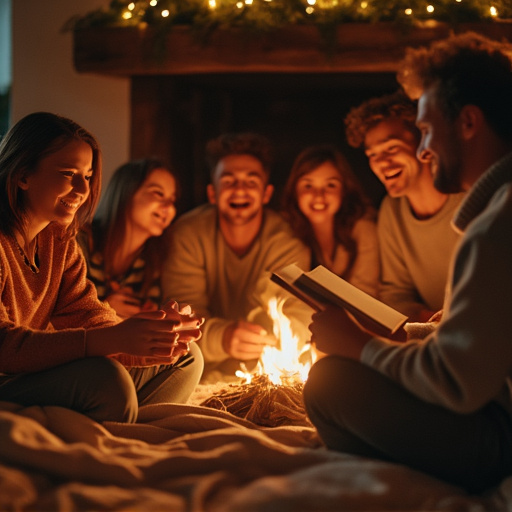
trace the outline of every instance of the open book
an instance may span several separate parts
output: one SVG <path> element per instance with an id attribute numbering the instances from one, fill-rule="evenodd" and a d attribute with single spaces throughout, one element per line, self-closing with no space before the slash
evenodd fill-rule
<path id="1" fill-rule="evenodd" d="M 326 305 L 330 303 L 343 308 L 349 312 L 365 327 L 372 330 L 375 334 L 388 335 L 395 333 L 407 320 L 406 316 L 359 289 L 321 265 L 308 272 L 304 272 L 296 264 L 292 264 L 272 273 L 271 279 L 282 287 L 296 296 L 317 311 L 324 309 Z"/>

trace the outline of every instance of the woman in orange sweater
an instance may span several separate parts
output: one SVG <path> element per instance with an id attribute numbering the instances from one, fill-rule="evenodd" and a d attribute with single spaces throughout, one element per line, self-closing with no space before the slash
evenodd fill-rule
<path id="1" fill-rule="evenodd" d="M 177 370 L 184 351 L 180 347 L 200 338 L 200 320 L 187 307 L 180 310 L 175 303 L 158 310 L 139 314 L 120 322 L 114 310 L 99 301 L 94 287 L 86 278 L 86 263 L 74 237 L 79 226 L 89 218 L 98 200 L 101 180 L 101 155 L 97 142 L 91 134 L 71 120 L 50 113 L 38 112 L 21 119 L 5 136 L 0 145 L 0 399 L 28 405 L 56 405 L 76 410 L 99 421 L 107 420 L 132 422 L 136 420 L 139 402 L 150 403 L 160 399 L 162 389 L 167 389 L 169 398 L 178 387 L 187 386 L 192 391 L 202 371 L 202 359 L 193 360 L 186 377 Z M 135 385 L 124 365 L 115 359 L 126 356 L 148 369 L 147 378 Z"/>

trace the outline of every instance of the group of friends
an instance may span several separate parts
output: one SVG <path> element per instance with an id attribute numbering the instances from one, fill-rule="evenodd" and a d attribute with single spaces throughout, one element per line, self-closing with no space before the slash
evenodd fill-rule
<path id="1" fill-rule="evenodd" d="M 265 347 L 277 344 L 266 307 L 270 297 L 279 298 L 301 345 L 310 341 L 319 354 L 304 387 L 304 407 L 328 449 L 402 463 L 474 492 L 482 492 L 512 473 L 512 63 L 509 46 L 469 32 L 433 43 L 429 48 L 408 49 L 397 76 L 401 89 L 395 93 L 371 99 L 349 111 L 345 121 L 347 143 L 364 149 L 370 167 L 388 191 L 377 212 L 343 154 L 330 144 L 307 147 L 295 159 L 277 211 L 268 206 L 274 192 L 270 176 L 273 149 L 267 138 L 255 133 L 224 134 L 208 142 L 206 152 L 210 175 L 206 203 L 176 218 L 180 184 L 175 171 L 164 162 L 149 158 L 127 162 L 114 172 L 100 198 L 101 152 L 94 136 L 70 119 L 46 112 L 31 113 L 13 126 L 0 142 L 0 400 L 30 405 L 55 405 L 74 409 L 96 420 L 135 422 L 141 405 L 170 402 L 186 403 L 199 382 L 234 381 L 236 369 L 253 369 Z M 270 280 L 270 273 L 292 262 L 307 270 L 320 264 L 408 316 L 407 330 L 390 339 L 374 335 L 334 305 L 316 313 Z"/>

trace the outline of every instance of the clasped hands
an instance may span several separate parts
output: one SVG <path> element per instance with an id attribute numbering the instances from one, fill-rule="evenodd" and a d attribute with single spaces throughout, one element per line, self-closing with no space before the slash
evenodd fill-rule
<path id="1" fill-rule="evenodd" d="M 189 305 L 180 306 L 176 301 L 170 301 L 158 310 L 141 312 L 123 321 L 115 327 L 122 329 L 121 338 L 125 340 L 122 352 L 143 357 L 145 365 L 160 364 L 173 364 L 180 358 L 188 353 L 190 342 L 199 340 L 202 334 L 200 328 L 204 321 L 202 317 L 197 316 Z"/>

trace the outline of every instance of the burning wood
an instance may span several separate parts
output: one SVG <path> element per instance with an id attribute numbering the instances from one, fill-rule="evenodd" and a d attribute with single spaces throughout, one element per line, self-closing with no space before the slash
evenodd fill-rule
<path id="1" fill-rule="evenodd" d="M 312 426 L 305 412 L 302 395 L 303 383 L 296 379 L 292 382 L 285 384 L 274 384 L 267 375 L 255 375 L 249 384 L 230 385 L 202 402 L 200 405 L 229 412 L 240 418 L 246 419 L 261 426 L 274 427 L 286 425 L 301 426 Z"/>
<path id="2" fill-rule="evenodd" d="M 250 373 L 242 362 L 240 365 L 241 369 L 235 374 L 242 379 L 239 385 L 232 384 L 203 401 L 200 405 L 230 412 L 236 416 L 250 421 L 261 426 L 274 427 L 286 425 L 301 426 L 312 426 L 306 414 L 302 397 L 303 386 L 311 365 L 311 347 L 304 347 L 301 351 L 298 346 L 298 339 L 293 334 L 289 320 L 284 314 L 282 309 L 283 303 L 274 298 L 268 303 L 269 313 L 274 323 L 274 334 L 281 347 L 265 347 L 255 373 Z M 300 360 L 310 360 L 305 364 Z"/>

